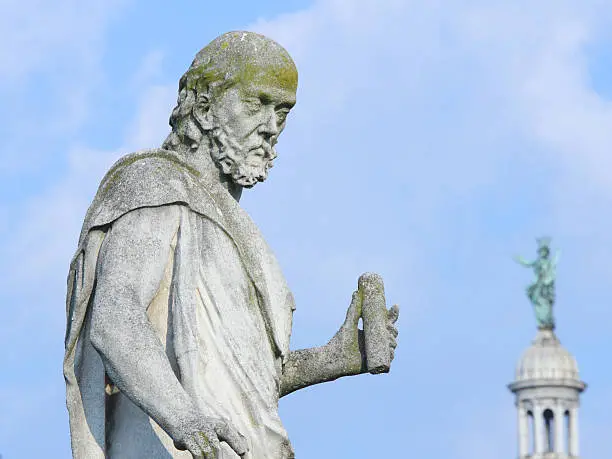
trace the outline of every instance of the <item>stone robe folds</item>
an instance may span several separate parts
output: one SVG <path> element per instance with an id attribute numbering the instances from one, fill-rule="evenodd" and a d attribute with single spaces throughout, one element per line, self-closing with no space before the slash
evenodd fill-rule
<path id="1" fill-rule="evenodd" d="M 165 349 L 176 376 L 204 414 L 226 418 L 248 439 L 253 459 L 286 459 L 294 456 L 278 414 L 278 402 L 282 365 L 288 356 L 294 301 L 274 256 L 251 219 L 226 190 L 202 182 L 197 171 L 189 167 L 173 151 L 153 150 L 123 157 L 106 175 L 86 216 L 76 253 L 71 264 L 68 280 L 66 350 L 64 364 L 73 453 L 77 459 L 114 458 L 189 458 L 191 453 L 176 450 L 169 436 L 149 417 L 113 386 L 106 375 L 101 358 L 89 341 L 90 307 L 95 297 L 96 276 L 105 275 L 96 271 L 105 236 L 113 231 L 113 224 L 130 211 L 155 216 L 156 224 L 172 226 L 174 237 L 167 242 L 171 245 L 163 279 L 150 303 L 143 306 Z M 233 459 L 239 457 L 223 442 L 221 458 Z"/>

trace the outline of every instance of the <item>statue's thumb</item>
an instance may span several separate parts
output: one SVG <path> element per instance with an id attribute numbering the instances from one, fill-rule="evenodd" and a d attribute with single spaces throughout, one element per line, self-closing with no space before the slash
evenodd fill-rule
<path id="1" fill-rule="evenodd" d="M 351 303 L 349 307 L 344 325 L 352 328 L 357 327 L 361 314 L 362 310 L 361 305 L 361 299 L 358 291 L 355 291 L 352 296 Z"/>

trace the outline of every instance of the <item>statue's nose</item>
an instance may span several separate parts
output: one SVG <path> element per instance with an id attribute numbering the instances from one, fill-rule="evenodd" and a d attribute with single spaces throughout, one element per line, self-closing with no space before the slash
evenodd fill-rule
<path id="1" fill-rule="evenodd" d="M 266 117 L 266 121 L 261 125 L 260 129 L 260 133 L 267 135 L 268 139 L 279 134 L 278 122 L 276 113 L 273 107 L 269 107 L 271 108 L 267 112 Z"/>

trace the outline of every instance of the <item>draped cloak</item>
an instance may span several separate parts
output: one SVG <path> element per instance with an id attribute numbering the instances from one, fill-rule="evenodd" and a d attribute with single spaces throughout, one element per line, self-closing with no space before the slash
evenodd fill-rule
<path id="1" fill-rule="evenodd" d="M 225 189 L 202 181 L 197 170 L 190 167 L 174 152 L 158 149 L 131 154 L 120 159 L 105 176 L 86 215 L 76 253 L 71 262 L 68 280 L 64 370 L 72 443 L 73 457 L 80 459 L 111 458 L 188 458 L 191 454 L 175 450 L 167 434 L 113 385 L 106 375 L 102 361 L 89 339 L 89 318 L 96 287 L 98 256 L 105 237 L 116 221 L 129 212 L 140 209 L 170 206 L 179 228 L 171 247 L 172 260 L 166 268 L 165 287 L 160 286 L 147 311 L 165 347 L 175 373 L 182 385 L 205 413 L 229 419 L 249 439 L 253 459 L 286 459 L 294 456 L 278 414 L 278 398 L 282 367 L 288 356 L 294 302 L 275 257 L 249 216 Z M 221 458 L 238 458 L 224 443 Z"/>

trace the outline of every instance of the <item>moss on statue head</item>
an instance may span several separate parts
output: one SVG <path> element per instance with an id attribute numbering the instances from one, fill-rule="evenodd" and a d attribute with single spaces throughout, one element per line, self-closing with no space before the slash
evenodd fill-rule
<path id="1" fill-rule="evenodd" d="M 181 80 L 181 86 L 199 93 L 210 88 L 225 89 L 231 86 L 238 85 L 242 87 L 264 85 L 269 87 L 273 86 L 293 93 L 297 92 L 298 76 L 296 66 L 286 50 L 276 42 L 264 36 L 250 32 L 229 32 L 215 39 L 197 54 L 190 68 Z"/>

